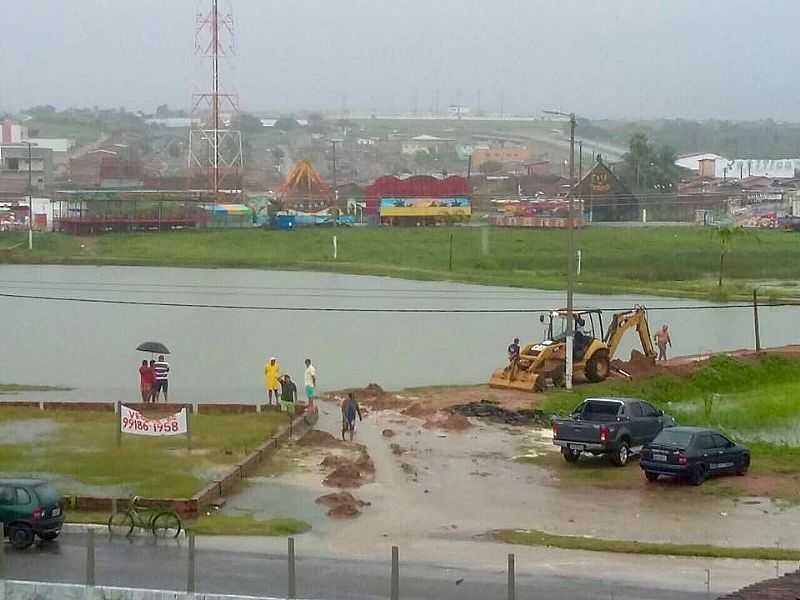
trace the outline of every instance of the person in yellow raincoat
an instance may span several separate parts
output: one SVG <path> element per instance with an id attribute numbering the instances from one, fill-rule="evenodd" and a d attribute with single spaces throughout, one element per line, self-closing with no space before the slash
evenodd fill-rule
<path id="1" fill-rule="evenodd" d="M 281 376 L 281 368 L 275 357 L 271 357 L 265 366 L 264 372 L 265 378 L 265 386 L 267 391 L 268 405 L 272 406 L 272 398 L 274 393 L 275 401 L 275 406 L 278 406 L 280 397 L 279 388 L 279 380 Z"/>

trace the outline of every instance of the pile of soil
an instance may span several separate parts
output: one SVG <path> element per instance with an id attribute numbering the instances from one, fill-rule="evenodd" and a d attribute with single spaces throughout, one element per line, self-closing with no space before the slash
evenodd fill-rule
<path id="1" fill-rule="evenodd" d="M 321 504 L 329 508 L 327 515 L 333 518 L 353 518 L 361 514 L 360 508 L 370 506 L 372 503 L 361 501 L 348 492 L 339 492 L 321 496 L 316 499 L 316 503 Z"/>
<path id="2" fill-rule="evenodd" d="M 459 415 L 463 418 L 468 417 L 487 418 L 497 422 L 518 426 L 533 426 L 550 427 L 550 416 L 540 410 L 524 409 L 517 411 L 506 409 L 494 402 L 486 400 L 480 402 L 475 402 L 453 406 L 449 410 L 455 415 Z"/>
<path id="3" fill-rule="evenodd" d="M 401 411 L 402 414 L 409 417 L 418 418 L 425 418 L 435 413 L 436 409 L 431 407 L 427 407 L 418 402 L 414 402 L 405 409 Z"/>
<path id="4" fill-rule="evenodd" d="M 472 425 L 466 417 L 457 413 L 437 413 L 435 416 L 427 420 L 423 426 L 425 429 L 440 429 L 450 431 L 463 431 L 472 427 Z"/>
<path id="5" fill-rule="evenodd" d="M 329 433 L 318 430 L 309 430 L 297 443 L 297 445 L 309 447 L 313 446 L 326 447 L 338 447 L 343 445 L 344 443 Z"/>
<path id="6" fill-rule="evenodd" d="M 325 457 L 319 465 L 325 468 L 335 469 L 341 466 L 352 463 L 352 461 L 345 456 L 335 455 L 332 454 Z"/>
<path id="7" fill-rule="evenodd" d="M 361 470 L 353 463 L 346 463 L 336 468 L 321 482 L 328 487 L 347 488 L 358 488 L 364 483 Z"/>
<path id="8" fill-rule="evenodd" d="M 641 352 L 637 350 L 631 350 L 630 361 L 623 361 L 619 359 L 615 359 L 610 363 L 613 369 L 622 371 L 633 378 L 635 378 L 649 375 L 655 372 L 657 368 L 654 361 L 648 358 Z"/>
<path id="9" fill-rule="evenodd" d="M 395 433 L 393 430 L 389 429 L 384 429 L 382 432 L 383 437 L 389 438 L 394 437 Z"/>

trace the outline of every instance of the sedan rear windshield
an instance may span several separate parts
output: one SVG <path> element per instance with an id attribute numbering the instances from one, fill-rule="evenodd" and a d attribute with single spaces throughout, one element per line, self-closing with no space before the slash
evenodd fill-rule
<path id="1" fill-rule="evenodd" d="M 59 503 L 61 499 L 61 497 L 55 489 L 48 484 L 41 484 L 34 487 L 34 490 L 39 499 L 40 503 L 44 505 L 55 505 Z"/>
<path id="2" fill-rule="evenodd" d="M 669 429 L 665 429 L 657 435 L 652 443 L 656 444 L 685 448 L 689 446 L 693 433 L 689 431 L 684 431 Z"/>
<path id="3" fill-rule="evenodd" d="M 579 411 L 580 415 L 587 420 L 608 418 L 617 416 L 620 410 L 621 404 L 617 402 L 601 401 L 591 400 L 584 403 L 583 407 Z"/>

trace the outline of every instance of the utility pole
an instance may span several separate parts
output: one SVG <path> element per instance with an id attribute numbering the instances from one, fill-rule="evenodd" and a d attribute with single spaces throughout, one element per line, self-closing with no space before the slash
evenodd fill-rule
<path id="1" fill-rule="evenodd" d="M 29 216 L 28 241 L 28 246 L 29 250 L 33 250 L 33 220 L 32 197 L 32 143 L 28 141 L 27 143 L 28 151 L 28 181 L 27 190 L 28 194 Z"/>
<path id="2" fill-rule="evenodd" d="M 334 199 L 338 207 L 338 196 L 337 173 L 336 150 L 336 145 L 343 141 L 339 139 L 331 139 L 330 142 L 332 146 L 332 171 L 333 187 Z"/>
<path id="3" fill-rule="evenodd" d="M 583 177 L 582 174 L 582 168 L 583 170 L 582 164 L 583 156 L 582 145 L 582 141 L 580 141 L 579 144 L 579 164 L 578 177 L 578 181 L 581 181 Z"/>
<path id="4" fill-rule="evenodd" d="M 575 113 L 566 113 L 558 111 L 544 111 L 545 113 L 569 118 L 570 128 L 570 160 L 569 177 L 570 187 L 568 221 L 567 223 L 568 251 L 567 267 L 568 271 L 567 284 L 567 320 L 565 385 L 568 390 L 572 390 L 574 328 L 574 306 L 573 299 L 575 274 L 574 270 L 575 252 L 574 228 L 575 222 L 574 206 L 575 140 L 576 118 Z"/>

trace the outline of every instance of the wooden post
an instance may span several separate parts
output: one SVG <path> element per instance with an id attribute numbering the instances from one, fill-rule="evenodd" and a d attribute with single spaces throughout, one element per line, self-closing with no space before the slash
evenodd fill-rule
<path id="1" fill-rule="evenodd" d="M 288 539 L 288 583 L 287 598 L 292 600 L 296 599 L 296 574 L 295 551 L 295 542 L 294 538 L 290 537 Z"/>
<path id="2" fill-rule="evenodd" d="M 451 231 L 449 238 L 449 265 L 448 270 L 451 271 L 453 270 L 453 234 Z"/>
<path id="3" fill-rule="evenodd" d="M 391 578 L 391 585 L 390 596 L 391 600 L 399 600 L 399 550 L 397 546 L 392 546 Z"/>
<path id="4" fill-rule="evenodd" d="M 118 400 L 115 403 L 116 420 L 115 418 L 116 426 L 116 444 L 117 448 L 121 448 L 122 432 L 122 427 L 121 404 Z"/>
<path id="5" fill-rule="evenodd" d="M 87 531 L 87 542 L 86 565 L 86 585 L 91 587 L 95 585 L 95 533 L 94 529 L 90 528 Z"/>
<path id="6" fill-rule="evenodd" d="M 761 352 L 760 335 L 759 324 L 758 309 L 757 288 L 753 290 L 753 303 L 754 321 L 755 343 L 755 348 L 757 353 Z"/>
<path id="7" fill-rule="evenodd" d="M 192 415 L 189 409 L 188 405 L 183 408 L 186 412 L 186 421 L 187 429 L 186 433 L 187 439 L 187 450 L 190 451 L 192 450 L 192 432 L 191 421 Z"/>
<path id="8" fill-rule="evenodd" d="M 507 574 L 508 578 L 508 600 L 515 600 L 516 596 L 515 591 L 515 556 L 512 552 L 512 554 L 508 554 L 508 570 Z"/>

